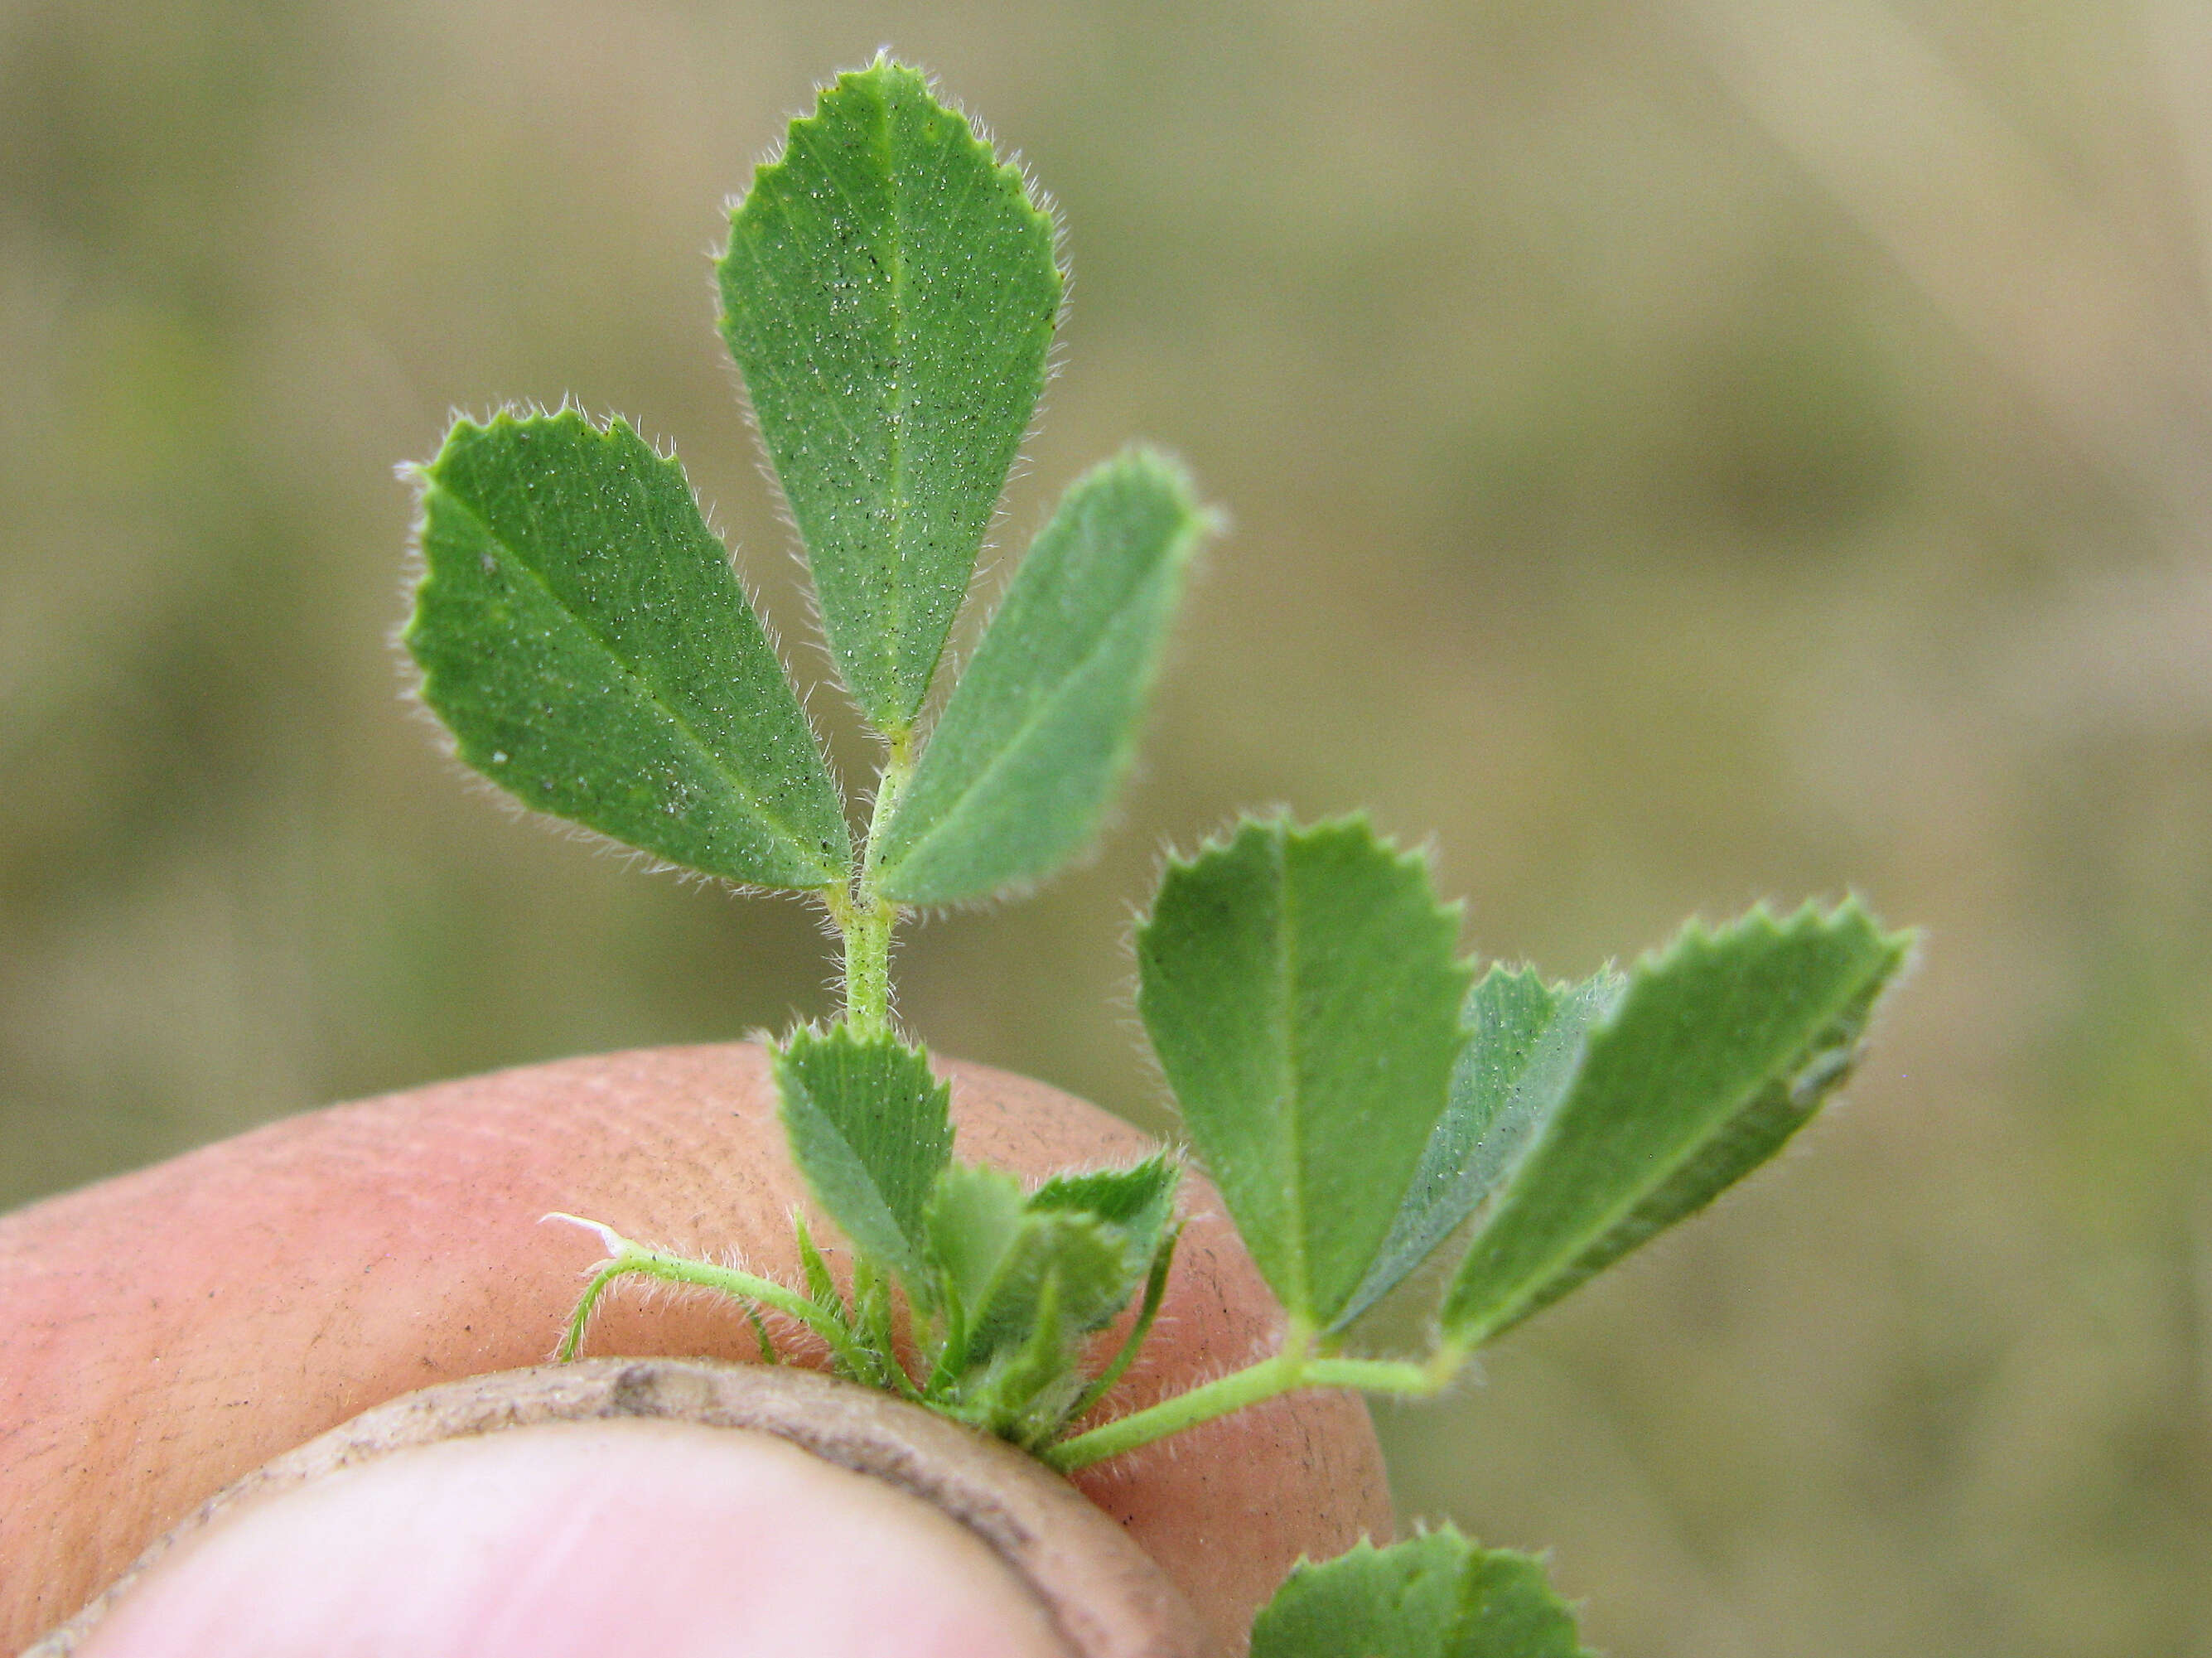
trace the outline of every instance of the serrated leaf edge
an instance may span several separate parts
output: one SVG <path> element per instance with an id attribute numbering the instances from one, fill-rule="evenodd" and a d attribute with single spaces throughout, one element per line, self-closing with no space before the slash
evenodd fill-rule
<path id="1" fill-rule="evenodd" d="M 756 163 L 749 186 L 725 198 L 726 238 L 712 256 L 717 273 L 729 257 L 738 219 L 766 175 L 788 163 L 801 128 L 820 118 L 825 97 L 878 71 L 902 71 L 918 79 L 928 100 L 962 120 L 973 149 L 988 160 L 993 177 L 1012 186 L 1028 212 L 1047 228 L 1055 282 L 1054 303 L 1037 400 L 1026 420 L 1008 472 L 1010 478 L 1042 419 L 1043 392 L 1058 371 L 1059 335 L 1066 318 L 1072 274 L 1065 251 L 1065 228 L 1057 203 L 1036 179 L 1017 150 L 1001 155 L 988 125 L 943 90 L 933 73 L 879 51 L 866 66 L 840 71 L 816 85 L 809 107 L 788 116 L 781 138 Z M 945 638 L 922 682 L 915 708 L 897 721 L 878 724 L 858 687 L 848 683 L 817 596 L 810 582 L 808 601 L 816 631 L 838 683 L 866 720 L 886 737 L 902 738 L 911 731 L 941 666 Z M 811 571 L 811 556 L 743 371 L 738 376 L 740 400 L 781 517 L 794 537 Z M 1002 481 L 977 551 L 988 545 L 1006 508 L 1006 480 Z M 905 440 L 902 430 L 893 431 L 894 475 L 906 476 Z M 726 341 L 730 316 L 726 309 L 717 315 L 717 331 Z M 968 599 L 964 595 L 946 629 L 946 639 Z M 968 586 L 971 593 L 975 577 L 971 562 Z"/>
<path id="2" fill-rule="evenodd" d="M 803 1037 L 826 1044 L 842 1035 L 854 1047 L 866 1047 L 875 1040 L 884 1041 L 921 1059 L 935 1087 L 948 1100 L 946 1160 L 932 1178 L 929 1193 L 924 1197 L 921 1236 L 909 1237 L 887 1202 L 883 1205 L 911 1255 L 908 1260 L 890 1260 L 883 1263 L 896 1272 L 910 1293 L 928 1283 L 931 1267 L 927 1248 L 928 1216 L 938 1185 L 952 1163 L 949 1106 L 950 1083 L 928 1065 L 928 1050 L 894 1035 L 876 1040 L 854 1034 L 849 1026 L 838 1022 L 826 1025 L 807 1021 L 770 1045 L 771 1080 L 776 1093 L 778 1119 L 788 1139 L 792 1131 L 785 1117 L 787 1098 L 783 1090 L 781 1072 L 783 1059 L 791 1044 Z M 857 1167 L 868 1173 L 872 1188 L 877 1184 L 847 1136 L 825 1117 L 825 1122 Z M 798 1169 L 807 1190 L 842 1232 L 845 1225 L 829 1207 L 802 1166 Z M 859 1239 L 847 1236 L 856 1253 L 866 1253 Z"/>
<path id="3" fill-rule="evenodd" d="M 1909 931 L 1886 932 L 1853 893 L 1827 908 L 1814 899 L 1779 920 L 1764 901 L 1717 930 L 1698 916 L 1684 924 L 1667 944 L 1640 955 L 1612 1012 L 1587 1032 L 1584 1056 L 1611 1028 L 1626 1006 L 1637 975 L 1668 969 L 1698 950 L 1709 950 L 1723 938 L 1762 929 L 1777 941 L 1795 933 L 1836 930 L 1853 921 L 1863 923 L 1877 941 L 1890 947 L 1887 965 L 1856 981 L 1826 1009 L 1817 1029 L 1824 1029 L 1867 991 L 1871 980 L 1892 981 L 1909 957 L 1917 935 Z M 1519 1292 L 1488 1317 L 1462 1331 L 1449 1332 L 1452 1340 L 1473 1346 L 1486 1342 L 1540 1308 L 1528 1305 L 1534 1294 L 1620 1224 L 1711 1142 L 1708 1135 L 1689 1142 L 1652 1177 L 1641 1182 L 1567 1248 L 1551 1254 L 1542 1270 L 1531 1272 Z M 1544 1136 L 1540 1131 L 1516 1164 L 1515 1175 L 1537 1151 Z M 1500 1201 L 1510 1197 L 1514 1175 L 1509 1175 L 1498 1189 Z M 1723 1122 L 1733 1122 L 1755 1092 L 1739 1102 Z M 1559 1103 L 1562 1111 L 1573 1100 L 1573 1083 Z"/>

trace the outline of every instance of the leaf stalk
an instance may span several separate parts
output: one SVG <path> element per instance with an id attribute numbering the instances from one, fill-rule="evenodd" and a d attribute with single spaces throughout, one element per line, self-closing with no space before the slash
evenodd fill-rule
<path id="1" fill-rule="evenodd" d="M 915 768 L 913 733 L 901 732 L 889 736 L 889 752 L 878 776 L 868 831 L 850 894 L 830 889 L 823 899 L 841 932 L 844 954 L 843 1020 L 859 1037 L 872 1038 L 891 1035 L 890 971 L 890 948 L 900 908 L 875 892 L 876 853 L 878 840 Z"/>
<path id="2" fill-rule="evenodd" d="M 1349 1388 L 1407 1398 L 1431 1397 L 1449 1385 L 1466 1360 L 1467 1349 L 1455 1343 L 1443 1346 L 1425 1363 L 1345 1357 L 1316 1351 L 1310 1332 L 1293 1328 L 1279 1352 L 1255 1364 L 1042 1449 L 1040 1456 L 1057 1470 L 1068 1473 L 1212 1419 L 1305 1388 Z"/>
<path id="3" fill-rule="evenodd" d="M 770 1280 L 735 1268 L 687 1259 L 640 1245 L 604 1229 L 600 1229 L 611 1247 L 611 1258 L 597 1270 L 574 1311 L 555 1358 L 563 1363 L 575 1357 L 598 1300 L 611 1284 L 623 1276 L 641 1273 L 663 1281 L 707 1287 L 789 1316 L 820 1337 L 831 1349 L 840 1364 L 853 1374 L 868 1374 L 868 1359 L 844 1324 L 811 1300 Z"/>

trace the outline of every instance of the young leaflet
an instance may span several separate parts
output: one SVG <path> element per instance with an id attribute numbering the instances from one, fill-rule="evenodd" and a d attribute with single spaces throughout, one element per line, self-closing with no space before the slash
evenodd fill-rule
<path id="1" fill-rule="evenodd" d="M 842 939 L 841 1017 L 776 1043 L 773 1067 L 792 1157 L 842 1241 L 842 1277 L 795 1216 L 804 1282 L 794 1287 L 599 1231 L 608 1246 L 560 1348 L 573 1357 L 607 1286 L 631 1275 L 719 1289 L 741 1303 L 772 1359 L 771 1315 L 817 1344 L 839 1374 L 908 1398 L 1075 1469 L 1293 1388 L 1335 1386 L 1417 1396 L 1446 1386 L 1474 1350 L 1712 1198 L 1778 1150 L 1850 1071 L 1875 1002 L 1908 952 L 1854 902 L 1686 930 L 1667 950 L 1572 987 L 1459 957 L 1459 913 L 1437 902 L 1425 863 L 1379 841 L 1363 822 L 1249 822 L 1169 870 L 1137 940 L 1140 1014 L 1198 1155 L 1286 1317 L 1277 1352 L 1136 1412 L 1098 1418 L 1162 1304 L 1178 1237 L 1174 1157 L 1022 1186 L 954 1156 L 950 1091 L 893 1017 L 890 944 L 908 912 L 1007 895 L 1051 875 L 1091 840 L 1127 760 L 1191 560 L 1218 523 L 1172 459 L 1135 446 L 1077 479 L 1037 536 L 933 723 L 922 722 L 946 640 L 1042 386 L 1064 285 L 1051 219 L 1018 172 L 915 71 L 882 58 L 827 86 L 733 210 L 720 272 L 723 330 L 805 551 L 836 674 L 882 744 L 866 832 L 858 835 L 799 698 L 672 456 L 568 410 L 459 422 L 419 477 L 422 571 L 404 641 L 460 757 L 526 803 L 684 868 L 819 902 Z M 1368 1629 L 1378 1654 L 1571 1658 L 1574 1631 L 1532 1563 L 1440 1532 L 1298 1572 L 1254 1632 L 1260 1658 L 1303 1658 L 1335 1626 Z M 1444 1248 L 1455 1251 L 1425 1351 L 1380 1358 L 1346 1350 L 1364 1316 Z"/>

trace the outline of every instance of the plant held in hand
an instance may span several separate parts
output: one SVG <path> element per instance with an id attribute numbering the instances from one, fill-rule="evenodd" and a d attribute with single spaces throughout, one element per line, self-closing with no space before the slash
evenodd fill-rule
<path id="1" fill-rule="evenodd" d="M 1459 958 L 1457 910 L 1437 903 L 1424 862 L 1378 841 L 1363 822 L 1249 821 L 1170 868 L 1137 940 L 1140 1014 L 1199 1157 L 1286 1316 L 1278 1351 L 1136 1412 L 1097 1419 L 1159 1308 L 1176 1243 L 1175 1158 L 1021 1185 L 952 1156 L 948 1091 L 893 1017 L 890 947 L 907 913 L 1013 893 L 1049 875 L 1091 840 L 1125 764 L 1190 561 L 1215 524 L 1175 462 L 1137 446 L 1069 487 L 926 732 L 922 715 L 985 533 L 1042 388 L 1063 288 L 1052 221 L 1018 173 L 914 70 L 882 58 L 829 85 L 734 210 L 720 272 L 724 332 L 809 562 L 823 629 L 842 684 L 882 744 L 865 834 L 858 835 L 795 689 L 678 465 L 617 420 L 601 428 L 572 410 L 459 422 L 420 477 L 423 571 L 405 641 L 461 757 L 526 803 L 692 872 L 818 902 L 842 940 L 842 1015 L 776 1044 L 774 1070 L 792 1154 L 844 1246 L 842 1282 L 799 1218 L 800 1284 L 672 1254 L 613 1234 L 561 1346 L 573 1355 L 606 1287 L 632 1275 L 720 1290 L 743 1305 L 772 1359 L 771 1315 L 818 1340 L 840 1375 L 907 1397 L 1073 1470 L 1294 1388 L 1432 1394 L 1489 1341 L 1713 1197 L 1776 1151 L 1849 1072 L 1874 1003 L 1908 951 L 1854 902 L 1689 929 L 1630 969 L 1570 985 Z M 1358 1652 L 1452 1658 L 1575 1654 L 1574 1627 L 1531 1561 L 1440 1532 L 1298 1570 L 1254 1628 L 1261 1658 Z M 1444 1248 L 1455 1249 L 1425 1352 L 1377 1357 L 1352 1346 L 1362 1318 Z"/>

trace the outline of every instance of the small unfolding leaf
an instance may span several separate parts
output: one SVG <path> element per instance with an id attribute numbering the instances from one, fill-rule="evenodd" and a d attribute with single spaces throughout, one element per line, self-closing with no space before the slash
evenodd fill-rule
<path id="1" fill-rule="evenodd" d="M 949 1089 L 931 1072 L 925 1054 L 888 1036 L 860 1037 L 842 1023 L 824 1032 L 802 1028 L 776 1049 L 773 1061 L 784 1123 L 794 1160 L 819 1201 L 858 1249 L 897 1272 L 913 1293 L 927 1296 L 931 1278 L 925 1248 L 926 1216 L 939 1176 L 951 1161 Z"/>
<path id="2" fill-rule="evenodd" d="M 1057 1317 L 1072 1333 L 1086 1333 L 1103 1327 L 1127 1305 L 1146 1261 L 1132 1267 L 1124 1230 L 1079 1208 L 1036 1208 L 1003 1170 L 956 1163 L 942 1177 L 928 1218 L 931 1253 L 942 1269 L 944 1292 L 963 1314 L 969 1360 L 976 1363 L 1027 1343 L 1049 1281 Z"/>
<path id="3" fill-rule="evenodd" d="M 1811 906 L 1779 922 L 1762 909 L 1716 932 L 1692 924 L 1666 952 L 1637 965 L 1612 1012 L 1589 1033 L 1584 1056 L 1566 1096 L 1543 1123 L 1480 1226 L 1444 1301 L 1443 1326 L 1455 1340 L 1486 1341 L 1557 1299 L 1654 1234 L 1699 1208 L 1778 1151 L 1850 1071 L 1874 1001 L 1909 951 L 1909 935 L 1887 932 L 1853 901 L 1826 912 Z"/>
<path id="4" fill-rule="evenodd" d="M 1619 996 L 1621 977 L 1608 969 L 1578 985 L 1548 985 L 1533 969 L 1494 966 L 1470 989 L 1462 1017 L 1470 1037 L 1455 1068 L 1446 1110 L 1435 1128 L 1385 1243 L 1357 1294 L 1334 1321 L 1339 1328 L 1349 1323 L 1395 1287 L 1473 1214 L 1565 1095 L 1581 1059 L 1586 1032 Z"/>
<path id="5" fill-rule="evenodd" d="M 1060 1260 L 1047 1258 L 1033 1282 L 1018 1324 L 1007 1327 L 1007 1339 L 992 1344 L 989 1360 L 980 1373 L 968 1377 L 963 1391 L 972 1414 L 997 1436 L 1029 1448 L 1050 1436 L 1082 1388 L 1082 1379 L 1075 1363 L 1075 1335 L 1064 1312 L 1062 1290 L 1066 1267 Z"/>
<path id="6" fill-rule="evenodd" d="M 1173 1218 L 1175 1196 L 1181 1175 L 1180 1165 L 1164 1156 L 1155 1156 L 1131 1167 L 1051 1177 L 1030 1195 L 1027 1206 L 1032 1214 L 1066 1213 L 1085 1217 L 1101 1224 L 1119 1244 L 1123 1268 L 1122 1284 L 1110 1297 L 1109 1318 L 1121 1310 L 1151 1269 Z"/>
<path id="7" fill-rule="evenodd" d="M 454 733 L 460 756 L 525 802 L 689 868 L 743 883 L 805 890 L 842 884 L 850 854 L 842 805 L 801 708 L 720 544 L 705 524 L 681 470 L 617 420 L 602 431 L 569 410 L 555 415 L 458 422 L 422 478 L 423 574 L 404 640 L 422 671 L 422 696 Z"/>
<path id="8" fill-rule="evenodd" d="M 923 906 L 976 898 L 1048 875 L 1091 840 L 1131 753 L 1144 701 L 1182 586 L 1183 570 L 1209 525 L 1180 469 L 1155 452 L 1136 448 L 1095 469 L 1071 488 L 1028 554 L 931 734 L 918 768 L 873 849 L 876 888 L 887 898 Z"/>
<path id="9" fill-rule="evenodd" d="M 925 1216 L 929 1258 L 939 1272 L 945 1301 L 963 1321 L 986 1300 L 1023 1226 L 1026 1202 L 1018 1181 L 1010 1173 L 994 1168 L 957 1162 L 942 1172 Z"/>
<path id="10" fill-rule="evenodd" d="M 1379 843 L 1364 823 L 1352 819 L 1299 830 L 1283 822 L 1245 823 L 1231 840 L 1168 868 L 1152 915 L 1139 931 L 1139 1011 L 1191 1135 L 1262 1276 L 1292 1315 L 1316 1326 L 1328 1326 L 1350 1302 L 1376 1258 L 1445 1104 L 1453 1066 L 1466 1038 L 1458 1016 L 1471 971 L 1455 958 L 1456 914 L 1436 902 L 1423 861 Z"/>
<path id="11" fill-rule="evenodd" d="M 763 437 L 808 553 L 827 639 L 844 680 L 871 722 L 887 732 L 910 729 L 970 577 L 975 556 L 1042 388 L 1062 288 L 1051 218 L 963 115 L 940 106 L 914 70 L 882 59 L 823 88 L 812 115 L 793 121 L 781 157 L 762 167 L 732 217 L 730 241 L 719 265 L 725 337 L 743 374 Z"/>
<path id="12" fill-rule="evenodd" d="M 1166 1155 L 1156 1155 L 1129 1167 L 1062 1175 L 1048 1178 L 1028 1198 L 1027 1207 L 1036 1212 L 1055 1211 L 1085 1212 L 1141 1236 L 1156 1236 L 1170 1214 L 1181 1171 L 1179 1166 Z"/>
<path id="13" fill-rule="evenodd" d="M 1448 1526 L 1381 1549 L 1364 1541 L 1342 1556 L 1323 1564 L 1301 1563 L 1254 1620 L 1250 1658 L 1587 1658 L 1571 1613 L 1550 1588 L 1539 1560 L 1511 1551 L 1483 1549 Z"/>

